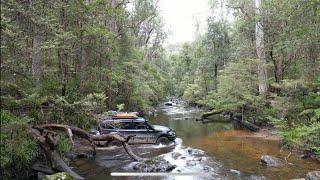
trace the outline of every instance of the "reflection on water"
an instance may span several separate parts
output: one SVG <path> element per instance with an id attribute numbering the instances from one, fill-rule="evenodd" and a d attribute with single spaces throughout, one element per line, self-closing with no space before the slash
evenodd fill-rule
<path id="1" fill-rule="evenodd" d="M 235 129 L 231 123 L 208 123 L 204 124 L 195 120 L 201 116 L 203 112 L 199 109 L 190 107 L 191 108 L 187 108 L 181 105 L 176 106 L 167 106 L 161 107 L 156 117 L 148 117 L 150 124 L 157 124 L 167 126 L 177 131 L 177 136 L 183 140 L 183 145 L 189 145 L 189 142 L 193 140 L 198 140 L 208 135 L 213 132 L 223 131 Z"/>
<path id="2" fill-rule="evenodd" d="M 253 133 L 236 128 L 237 126 L 231 123 L 208 123 L 204 124 L 194 120 L 202 114 L 201 110 L 194 108 L 187 108 L 182 105 L 172 106 L 163 106 L 159 108 L 157 116 L 153 117 L 148 117 L 150 124 L 164 125 L 176 130 L 178 138 L 176 141 L 176 146 L 160 146 L 152 145 L 132 146 L 134 152 L 140 156 L 148 158 L 158 156 L 162 156 L 171 163 L 179 166 L 172 172 L 196 172 L 203 173 L 203 169 L 209 171 L 212 175 L 209 179 L 245 179 L 252 175 L 264 176 L 270 179 L 286 179 L 303 177 L 309 171 L 320 170 L 320 163 L 310 160 L 300 160 L 296 155 L 291 155 L 288 161 L 293 164 L 278 168 L 268 168 L 261 165 L 260 160 L 261 155 L 271 155 L 277 157 L 283 158 L 287 156 L 289 152 L 282 150 L 278 141 L 272 140 L 267 140 L 256 137 Z M 80 174 L 90 179 L 142 179 L 135 177 L 121 177 L 115 178 L 110 176 L 110 172 L 118 171 L 133 171 L 132 166 L 134 163 L 126 154 L 122 148 L 116 148 L 112 150 L 99 152 L 95 159 L 81 159 L 77 160 L 72 164 Z M 197 160 L 198 156 L 189 152 L 201 152 L 200 156 L 204 159 L 197 161 L 195 166 L 190 167 L 186 166 L 186 160 Z M 173 160 L 172 155 L 176 151 L 187 158 L 181 159 Z M 209 178 L 198 176 L 190 179 L 207 179 Z M 164 177 L 159 179 L 168 179 L 168 177 Z M 170 176 L 169 179 L 177 179 Z"/>

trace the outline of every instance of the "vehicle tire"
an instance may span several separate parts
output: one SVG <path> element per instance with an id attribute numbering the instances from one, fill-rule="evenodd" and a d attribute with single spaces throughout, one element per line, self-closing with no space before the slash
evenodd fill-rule
<path id="1" fill-rule="evenodd" d="M 156 142 L 157 145 L 161 144 L 166 145 L 167 145 L 171 142 L 170 141 L 167 137 L 162 136 L 158 138 Z"/>
<path id="2" fill-rule="evenodd" d="M 116 140 L 113 140 L 107 143 L 107 145 L 108 147 L 113 146 L 118 146 L 116 147 L 122 146 L 122 143 L 121 142 Z"/>

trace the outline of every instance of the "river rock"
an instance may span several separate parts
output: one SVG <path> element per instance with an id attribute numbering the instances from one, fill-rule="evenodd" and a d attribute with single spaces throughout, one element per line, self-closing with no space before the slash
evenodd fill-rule
<path id="1" fill-rule="evenodd" d="M 46 175 L 43 179 L 44 180 L 73 180 L 73 177 L 67 173 L 65 172 L 62 172 L 58 173 L 50 175 Z"/>
<path id="2" fill-rule="evenodd" d="M 281 159 L 267 155 L 263 155 L 261 158 L 261 162 L 266 165 L 272 167 L 277 167 L 284 166 L 286 163 Z"/>
<path id="3" fill-rule="evenodd" d="M 171 155 L 173 159 L 177 160 L 182 154 L 177 152 L 173 152 Z"/>
<path id="4" fill-rule="evenodd" d="M 309 180 L 320 180 L 320 171 L 311 171 L 313 172 L 308 172 L 306 176 L 306 179 Z"/>
<path id="5" fill-rule="evenodd" d="M 85 153 L 70 151 L 69 151 L 65 153 L 65 156 L 70 159 L 73 160 L 77 158 L 88 158 L 93 157 L 93 155 Z"/>
<path id="6" fill-rule="evenodd" d="M 250 180 L 266 180 L 268 179 L 264 176 L 260 176 L 253 175 L 249 176 L 248 180 L 249 179 Z"/>
<path id="7" fill-rule="evenodd" d="M 240 175 L 242 173 L 239 171 L 234 169 L 230 169 L 230 172 L 236 174 L 236 175 Z"/>
<path id="8" fill-rule="evenodd" d="M 173 169 L 177 167 L 178 166 L 174 165 L 171 164 L 167 161 L 163 159 L 158 157 L 159 158 L 155 158 L 147 160 L 140 162 L 135 165 L 134 165 L 133 169 L 142 172 L 169 172 L 173 170 Z"/>
<path id="9" fill-rule="evenodd" d="M 194 160 L 187 160 L 186 165 L 189 166 L 195 166 L 196 165 L 196 161 Z"/>

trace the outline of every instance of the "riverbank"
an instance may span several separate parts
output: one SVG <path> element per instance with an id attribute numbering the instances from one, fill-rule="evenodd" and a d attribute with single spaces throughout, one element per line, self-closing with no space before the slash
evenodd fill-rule
<path id="1" fill-rule="evenodd" d="M 213 111 L 203 113 L 200 118 L 196 119 L 198 121 L 202 121 L 203 123 L 218 122 L 229 122 L 227 121 L 235 122 L 241 127 L 249 130 L 255 132 L 249 136 L 259 137 L 268 140 L 275 140 L 281 142 L 281 146 L 297 154 L 302 158 L 312 158 L 320 161 L 320 123 L 315 123 L 310 126 L 305 126 L 293 128 L 279 128 L 273 126 L 268 123 L 259 123 L 247 121 L 246 119 L 243 119 L 241 114 L 235 114 L 230 112 L 218 111 Z"/>

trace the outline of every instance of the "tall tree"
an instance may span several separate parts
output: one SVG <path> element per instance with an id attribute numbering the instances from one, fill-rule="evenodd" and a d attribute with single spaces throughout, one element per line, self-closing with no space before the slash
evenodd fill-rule
<path id="1" fill-rule="evenodd" d="M 256 49 L 258 57 L 260 61 L 260 65 L 258 66 L 259 76 L 259 94 L 263 95 L 267 93 L 268 89 L 267 75 L 266 62 L 265 50 L 264 39 L 263 23 L 262 12 L 262 0 L 255 0 L 255 7 L 256 17 L 257 17 L 255 30 L 256 36 L 255 34 L 256 40 Z"/>

